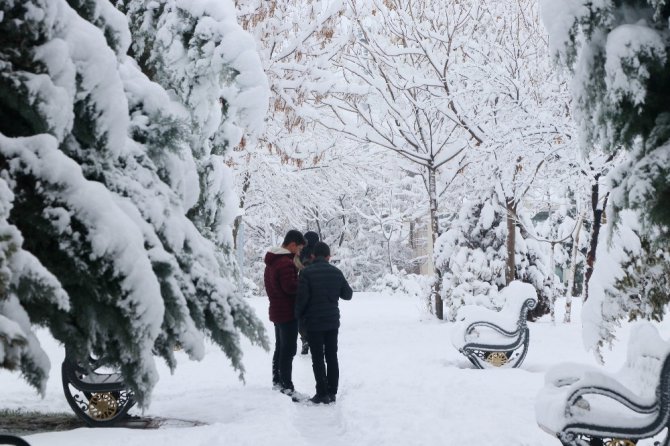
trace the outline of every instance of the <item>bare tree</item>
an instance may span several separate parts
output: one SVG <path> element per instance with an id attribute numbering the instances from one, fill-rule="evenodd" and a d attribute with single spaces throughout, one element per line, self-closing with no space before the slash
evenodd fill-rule
<path id="1" fill-rule="evenodd" d="M 350 89 L 322 99 L 321 106 L 329 110 L 333 118 L 321 117 L 320 121 L 326 128 L 336 131 L 361 144 L 371 144 L 392 151 L 407 161 L 424 178 L 433 245 L 440 233 L 437 185 L 444 165 L 461 166 L 465 163 L 465 151 L 481 144 L 485 136 L 476 123 L 476 110 L 463 95 L 468 92 L 462 81 L 460 61 L 468 57 L 468 44 L 476 33 L 486 11 L 474 2 L 431 2 L 424 0 L 409 2 L 394 0 L 366 2 L 349 0 L 353 18 L 350 45 L 335 61 Z M 440 271 L 435 269 L 436 278 L 432 293 L 437 317 L 443 318 Z"/>

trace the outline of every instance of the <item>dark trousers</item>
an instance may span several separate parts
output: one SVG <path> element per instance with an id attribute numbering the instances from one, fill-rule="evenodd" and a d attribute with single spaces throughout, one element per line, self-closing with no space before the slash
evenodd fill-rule
<path id="1" fill-rule="evenodd" d="M 305 349 L 308 344 L 307 333 L 306 329 L 305 328 L 305 323 L 304 319 L 301 321 L 299 321 L 299 335 L 302 345 L 303 350 Z M 305 350 L 301 353 L 306 354 Z"/>
<path id="2" fill-rule="evenodd" d="M 308 331 L 307 336 L 312 358 L 312 365 L 316 383 L 316 391 L 317 395 L 337 395 L 339 376 L 339 368 L 337 355 L 338 343 L 338 329 L 325 331 Z"/>
<path id="3" fill-rule="evenodd" d="M 273 385 L 278 385 L 285 389 L 294 389 L 292 381 L 292 364 L 297 348 L 298 324 L 297 320 L 284 323 L 275 323 L 275 348 L 272 361 Z"/>

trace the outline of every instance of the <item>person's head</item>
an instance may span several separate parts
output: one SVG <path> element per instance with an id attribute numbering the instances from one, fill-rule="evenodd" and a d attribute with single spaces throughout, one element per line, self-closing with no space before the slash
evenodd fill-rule
<path id="1" fill-rule="evenodd" d="M 317 257 L 323 257 L 327 259 L 331 258 L 330 257 L 330 249 L 328 245 L 326 243 L 322 242 L 317 242 L 314 247 L 312 255 L 316 258 Z"/>
<path id="2" fill-rule="evenodd" d="M 316 232 L 312 231 L 307 231 L 304 235 L 305 240 L 306 238 L 307 246 L 312 247 L 319 241 L 319 236 Z"/>
<path id="3" fill-rule="evenodd" d="M 282 247 L 288 250 L 293 254 L 299 254 L 301 249 L 306 245 L 306 241 L 301 232 L 297 230 L 289 230 L 286 235 L 282 244 Z"/>

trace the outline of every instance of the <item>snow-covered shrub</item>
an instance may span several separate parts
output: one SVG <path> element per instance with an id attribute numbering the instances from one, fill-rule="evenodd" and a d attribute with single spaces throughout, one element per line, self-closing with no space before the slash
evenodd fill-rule
<path id="1" fill-rule="evenodd" d="M 494 300 L 498 290 L 505 285 L 504 271 L 506 263 L 506 224 L 500 207 L 495 205 L 493 196 L 480 201 L 467 201 L 463 203 L 458 214 L 450 223 L 449 227 L 439 238 L 436 243 L 435 256 L 436 265 L 442 272 L 442 287 L 448 320 L 453 321 L 460 307 L 464 305 L 478 304 L 491 308 L 499 308 L 500 304 Z"/>
<path id="2" fill-rule="evenodd" d="M 537 293 L 538 301 L 537 305 L 532 312 L 532 317 L 537 317 L 549 313 L 552 299 L 564 292 L 564 288 L 558 279 L 554 271 L 550 271 L 548 256 L 550 245 L 545 242 L 540 242 L 530 237 L 523 238 L 520 232 L 517 232 L 515 248 L 516 251 L 515 256 L 516 267 L 515 274 L 516 279 L 531 284 L 535 287 Z"/>
<path id="3" fill-rule="evenodd" d="M 352 243 L 336 248 L 330 247 L 333 254 L 331 262 L 341 270 L 355 291 L 362 291 L 369 290 L 370 288 L 386 269 L 382 260 L 376 260 L 365 250 L 357 249 L 350 247 L 356 243 Z"/>
<path id="4" fill-rule="evenodd" d="M 428 301 L 432 284 L 433 278 L 429 276 L 413 274 L 407 274 L 400 272 L 395 274 L 387 274 L 377 280 L 371 288 L 372 291 L 387 294 L 398 294 L 410 296 L 424 301 Z"/>
<path id="5" fill-rule="evenodd" d="M 242 280 L 242 284 L 244 292 L 244 298 L 251 298 L 259 295 L 260 291 L 258 287 L 255 282 L 248 277 L 243 275 Z"/>

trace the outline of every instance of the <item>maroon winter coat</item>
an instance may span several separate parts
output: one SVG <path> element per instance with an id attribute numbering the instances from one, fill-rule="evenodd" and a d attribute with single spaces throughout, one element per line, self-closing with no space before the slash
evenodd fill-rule
<path id="1" fill-rule="evenodd" d="M 266 254 L 264 259 L 266 266 L 264 274 L 264 279 L 266 291 L 269 298 L 269 318 L 274 323 L 282 323 L 289 322 L 295 319 L 294 313 L 298 282 L 298 271 L 294 261 L 294 256 L 291 252 L 284 248 L 279 247 L 277 248 L 271 248 Z"/>

